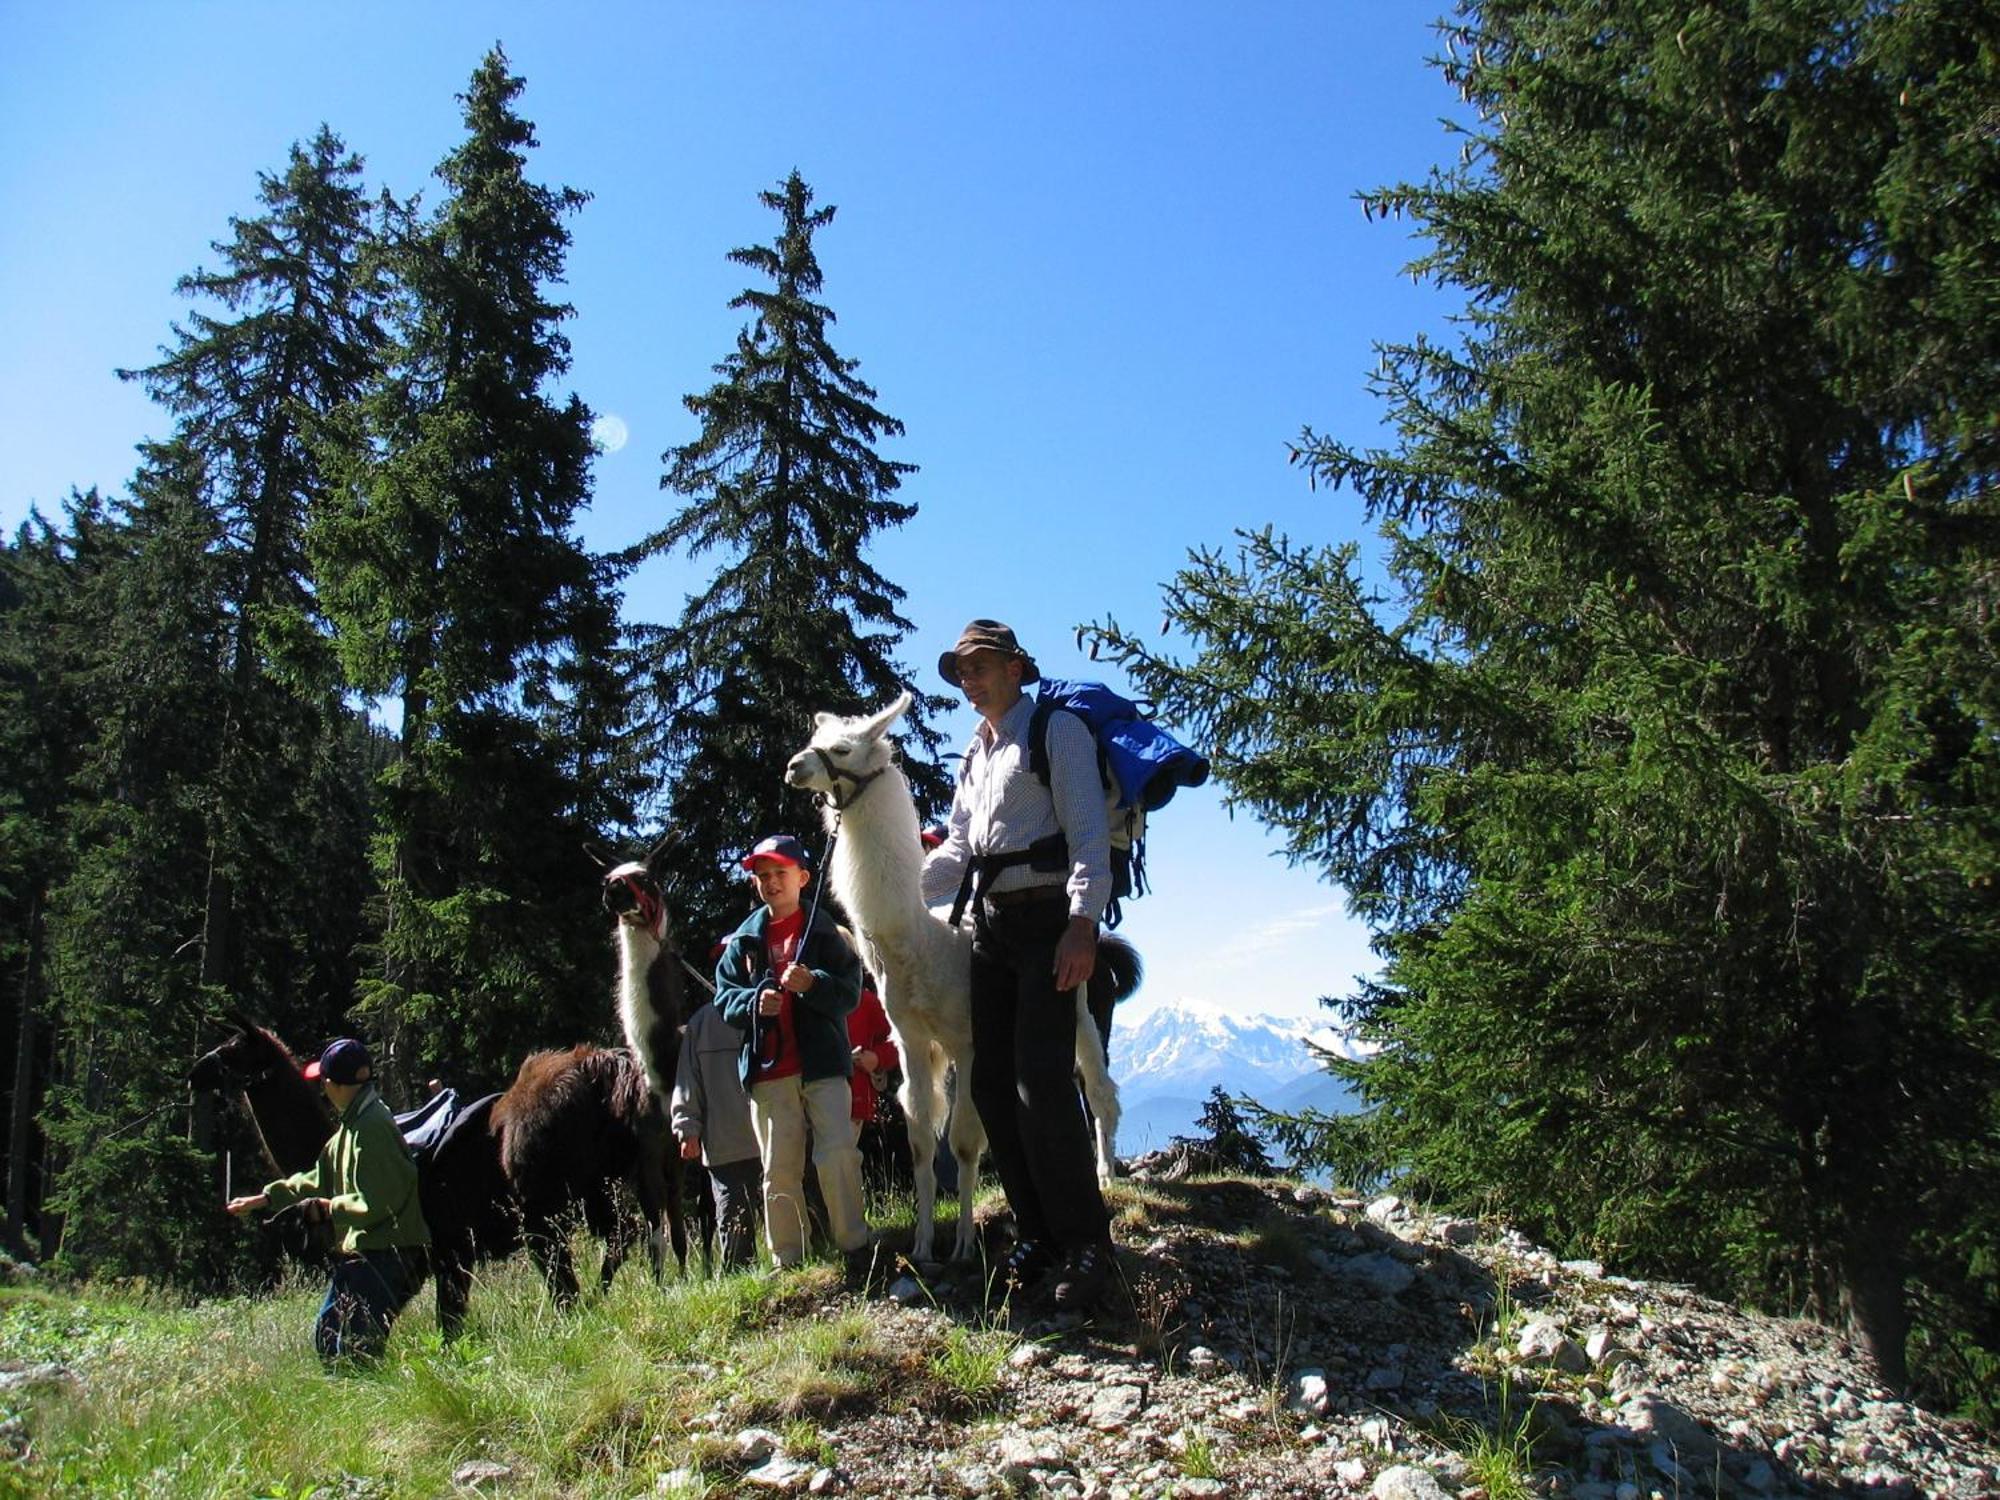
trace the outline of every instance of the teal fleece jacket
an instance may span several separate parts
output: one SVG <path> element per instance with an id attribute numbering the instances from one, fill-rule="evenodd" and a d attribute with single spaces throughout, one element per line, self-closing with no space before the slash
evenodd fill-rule
<path id="1" fill-rule="evenodd" d="M 804 1082 L 850 1077 L 852 1065 L 845 1018 L 858 1005 L 862 971 L 859 958 L 827 910 L 816 910 L 797 959 L 814 974 L 815 983 L 808 992 L 793 997 L 793 1014 Z M 738 1062 L 739 1077 L 748 1085 L 754 1012 L 767 970 L 765 934 L 770 918 L 769 909 L 760 905 L 728 939 L 716 969 L 716 1009 L 741 1037 Z"/>
<path id="2" fill-rule="evenodd" d="M 281 1209 L 307 1198 L 328 1198 L 332 1225 L 343 1232 L 339 1248 L 349 1252 L 429 1245 L 431 1238 L 419 1203 L 417 1169 L 389 1108 L 371 1083 L 348 1103 L 312 1169 L 271 1183 L 264 1189 L 270 1209 Z"/>

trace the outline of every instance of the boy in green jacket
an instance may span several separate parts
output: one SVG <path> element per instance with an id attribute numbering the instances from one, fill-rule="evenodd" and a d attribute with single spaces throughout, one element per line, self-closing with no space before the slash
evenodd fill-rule
<path id="1" fill-rule="evenodd" d="M 372 1062 L 362 1041 L 348 1038 L 334 1041 L 305 1070 L 305 1077 L 318 1080 L 336 1115 L 336 1127 L 312 1169 L 268 1184 L 262 1192 L 230 1201 L 227 1211 L 238 1216 L 263 1208 L 278 1210 L 297 1204 L 309 1222 L 330 1221 L 341 1234 L 327 1293 L 314 1328 L 313 1345 L 324 1360 L 371 1359 L 381 1354 L 394 1319 L 424 1280 L 430 1236 L 419 1204 L 417 1170 L 394 1119 L 372 1082 Z"/>

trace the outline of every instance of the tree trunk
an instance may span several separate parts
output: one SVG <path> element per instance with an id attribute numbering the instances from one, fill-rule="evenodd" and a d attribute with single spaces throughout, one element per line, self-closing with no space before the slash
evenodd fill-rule
<path id="1" fill-rule="evenodd" d="M 30 900 L 26 930 L 27 938 L 19 988 L 19 1017 L 17 1031 L 17 1055 L 13 1073 L 8 1137 L 6 1215 L 11 1237 L 25 1242 L 34 1115 L 37 1030 L 36 979 L 40 955 L 41 904 L 39 891 Z"/>

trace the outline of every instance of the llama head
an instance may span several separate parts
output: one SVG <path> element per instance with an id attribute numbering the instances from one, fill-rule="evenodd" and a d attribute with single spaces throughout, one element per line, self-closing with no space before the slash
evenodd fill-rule
<path id="1" fill-rule="evenodd" d="M 264 1081 L 283 1070 L 299 1071 L 300 1065 L 275 1035 L 237 1011 L 228 1018 L 235 1029 L 223 1042 L 200 1057 L 189 1071 L 188 1081 L 194 1088 L 219 1092 L 248 1088 Z"/>
<path id="2" fill-rule="evenodd" d="M 871 714 L 846 718 L 822 712 L 815 715 L 815 730 L 807 746 L 791 758 L 784 778 L 788 786 L 828 796 L 838 805 L 888 767 L 896 759 L 896 745 L 887 734 L 912 704 L 912 695 L 906 690 L 887 706 Z"/>
<path id="3" fill-rule="evenodd" d="M 670 831 L 640 860 L 623 862 L 606 868 L 601 884 L 603 906 L 621 926 L 636 928 L 663 942 L 666 936 L 667 916 L 663 890 L 654 868 L 678 837 Z"/>

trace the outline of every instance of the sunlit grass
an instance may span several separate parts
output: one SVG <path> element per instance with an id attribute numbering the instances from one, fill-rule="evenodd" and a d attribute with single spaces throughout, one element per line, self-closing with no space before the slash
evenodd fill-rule
<path id="1" fill-rule="evenodd" d="M 107 1294 L 10 1296 L 0 1301 L 0 1345 L 12 1358 L 73 1361 L 81 1382 L 12 1397 L 33 1437 L 33 1464 L 0 1468 L 0 1492 L 71 1497 L 160 1495 L 217 1497 L 451 1493 L 454 1470 L 473 1458 L 505 1464 L 509 1496 L 626 1496 L 649 1489 L 660 1474 L 715 1458 L 701 1418 L 721 1405 L 734 1423 L 767 1418 L 809 1424 L 813 1417 L 882 1399 L 890 1383 L 909 1377 L 913 1358 L 885 1349 L 858 1307 L 819 1309 L 836 1291 L 837 1273 L 826 1265 L 778 1278 L 754 1273 L 653 1283 L 628 1269 L 607 1295 L 566 1314 L 552 1308 L 530 1266 L 517 1262 L 482 1275 L 464 1337 L 448 1346 L 436 1334 L 431 1294 L 420 1295 L 397 1325 L 382 1363 L 368 1370 L 326 1372 L 308 1344 L 322 1284 L 298 1279 L 271 1296 L 218 1300 L 190 1309 L 161 1298 Z"/>

